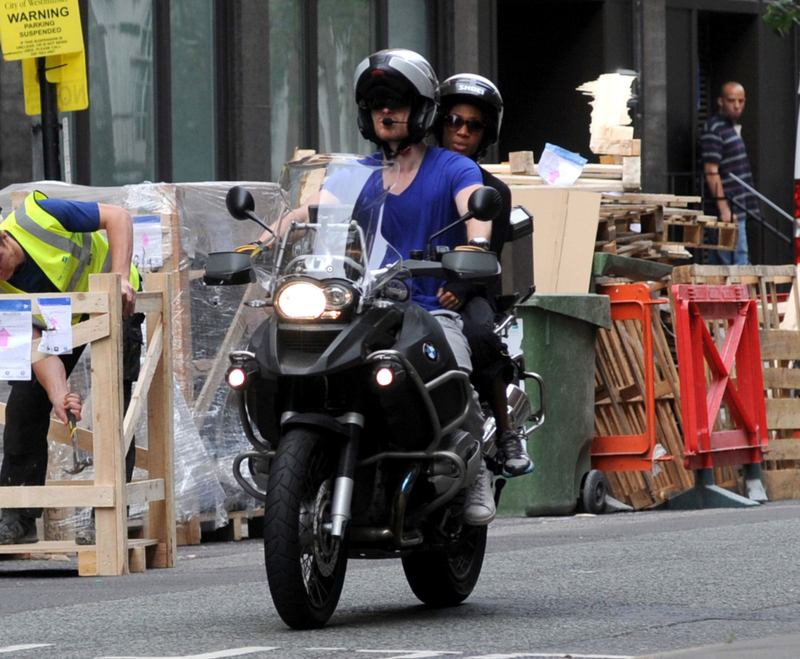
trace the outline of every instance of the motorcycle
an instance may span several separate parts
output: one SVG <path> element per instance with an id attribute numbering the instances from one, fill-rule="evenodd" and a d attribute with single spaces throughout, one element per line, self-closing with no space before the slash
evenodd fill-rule
<path id="1" fill-rule="evenodd" d="M 463 522 L 464 495 L 484 459 L 481 440 L 462 429 L 473 393 L 467 374 L 459 369 L 437 319 L 409 298 L 416 277 L 433 277 L 443 280 L 471 280 L 499 276 L 500 268 L 493 252 L 437 248 L 436 238 L 472 217 L 488 222 L 499 212 L 499 196 L 492 188 L 481 188 L 470 197 L 469 213 L 430 238 L 424 250 L 405 261 L 381 234 L 383 202 L 397 178 L 397 166 L 364 159 L 332 160 L 318 198 L 298 210 L 289 210 L 272 226 L 255 215 L 253 196 L 238 185 L 230 190 L 225 203 L 235 219 L 255 221 L 267 237 L 242 251 L 210 254 L 203 278 L 210 285 L 232 285 L 258 280 L 267 296 L 256 303 L 272 311 L 252 336 L 248 349 L 232 351 L 226 379 L 235 396 L 244 432 L 253 447 L 234 460 L 234 474 L 245 491 L 264 502 L 265 563 L 270 593 L 280 617 L 293 629 L 321 628 L 334 613 L 342 591 L 349 558 L 399 558 L 413 593 L 429 607 L 454 606 L 469 597 L 481 573 L 488 529 Z M 516 387 L 512 412 L 521 426 L 532 417 L 540 425 L 544 410 L 532 415 L 524 392 Z M 484 431 L 490 441 L 493 429 L 489 423 Z"/>

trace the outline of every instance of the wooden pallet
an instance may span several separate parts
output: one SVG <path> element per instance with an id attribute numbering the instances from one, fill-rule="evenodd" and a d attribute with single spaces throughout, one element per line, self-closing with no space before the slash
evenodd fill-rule
<path id="1" fill-rule="evenodd" d="M 652 309 L 651 314 L 653 333 L 653 356 L 655 360 L 656 436 L 658 442 L 674 460 L 660 463 L 657 475 L 648 471 L 607 473 L 607 478 L 613 496 L 637 509 L 646 508 L 663 501 L 667 497 L 693 486 L 693 474 L 683 468 L 683 441 L 680 429 L 680 393 L 678 376 L 671 349 L 662 325 L 659 309 Z M 596 350 L 595 434 L 599 436 L 642 433 L 645 429 L 643 341 L 641 323 L 631 320 L 613 321 L 611 331 L 598 330 Z"/>
<path id="2" fill-rule="evenodd" d="M 189 521 L 177 523 L 177 546 L 198 545 L 204 540 L 221 541 L 241 541 L 244 536 L 244 528 L 248 528 L 248 537 L 257 537 L 263 525 L 264 508 L 261 507 L 251 511 L 228 511 L 228 521 L 225 526 L 210 532 L 203 532 L 202 527 L 203 522 L 213 522 L 215 518 L 214 513 L 207 513 L 194 516 Z"/>

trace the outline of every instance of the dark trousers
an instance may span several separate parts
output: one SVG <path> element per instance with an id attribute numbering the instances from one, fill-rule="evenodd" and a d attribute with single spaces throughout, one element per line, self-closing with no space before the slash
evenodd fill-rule
<path id="1" fill-rule="evenodd" d="M 48 460 L 48 435 L 52 405 L 44 388 L 34 377 L 29 381 L 16 381 L 12 383 L 6 407 L 6 421 L 3 437 L 4 456 L 0 473 L 0 486 L 45 486 Z M 133 384 L 139 374 L 142 339 L 141 325 L 144 319 L 143 314 L 137 314 L 123 321 L 123 389 L 124 407 L 126 411 L 131 399 Z M 72 354 L 59 356 L 64 364 L 67 377 L 71 374 L 86 346 L 82 346 L 73 350 Z M 42 508 L 25 508 L 21 509 L 10 509 L 5 513 L 30 518 L 39 518 L 42 513 Z M 126 481 L 131 482 L 135 459 L 135 439 L 126 456 Z M 94 395 L 103 395 L 102 391 Z"/>
<path id="2" fill-rule="evenodd" d="M 482 296 L 476 295 L 470 299 L 460 311 L 464 325 L 463 332 L 468 342 L 471 352 L 472 368 L 471 381 L 482 401 L 488 401 L 495 380 L 501 379 L 508 385 L 514 378 L 514 364 L 502 339 L 494 333 L 494 324 L 495 312 L 488 300 Z"/>

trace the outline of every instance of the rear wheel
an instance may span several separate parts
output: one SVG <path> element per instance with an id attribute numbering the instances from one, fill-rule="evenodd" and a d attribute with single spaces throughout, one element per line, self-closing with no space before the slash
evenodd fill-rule
<path id="1" fill-rule="evenodd" d="M 270 592 L 277 611 L 286 624 L 296 629 L 321 628 L 332 615 L 338 603 L 344 583 L 347 564 L 346 543 L 330 536 L 331 509 L 338 454 L 338 444 L 327 440 L 317 431 L 303 428 L 289 430 L 280 443 L 270 469 L 264 516 L 265 560 Z"/>
<path id="2" fill-rule="evenodd" d="M 474 527 L 464 526 L 459 539 L 445 551 L 419 550 L 402 559 L 403 568 L 408 582 L 416 597 L 426 604 L 433 607 L 445 607 L 457 605 L 466 599 L 474 588 L 480 575 L 485 552 L 487 535 L 487 526 Z"/>

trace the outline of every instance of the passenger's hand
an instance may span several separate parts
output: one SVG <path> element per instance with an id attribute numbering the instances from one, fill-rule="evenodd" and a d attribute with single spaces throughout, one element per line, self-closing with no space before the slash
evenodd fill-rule
<path id="1" fill-rule="evenodd" d="M 65 425 L 68 423 L 67 410 L 71 411 L 77 421 L 81 421 L 82 401 L 79 394 L 69 392 L 63 398 L 53 401 L 53 410 L 56 415 Z"/>
<path id="2" fill-rule="evenodd" d="M 135 313 L 136 291 L 128 279 L 123 278 L 121 284 L 122 308 L 122 317 L 127 318 L 131 316 Z"/>
<path id="3" fill-rule="evenodd" d="M 725 222 L 731 222 L 736 220 L 735 215 L 731 211 L 729 207 L 727 209 L 720 211 L 720 221 Z"/>
<path id="4" fill-rule="evenodd" d="M 457 310 L 463 305 L 460 299 L 453 293 L 449 291 L 445 291 L 441 287 L 437 292 L 440 305 L 445 309 L 450 310 Z"/>

